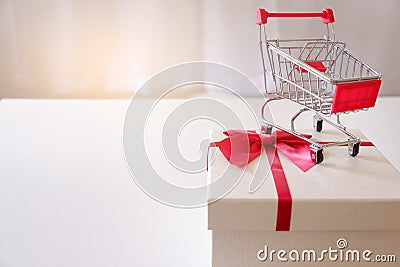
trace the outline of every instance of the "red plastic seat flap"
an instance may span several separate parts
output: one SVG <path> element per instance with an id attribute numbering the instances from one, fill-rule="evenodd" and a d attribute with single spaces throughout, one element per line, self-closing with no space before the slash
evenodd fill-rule
<path id="1" fill-rule="evenodd" d="M 365 108 L 369 108 L 374 106 L 376 101 L 381 84 L 381 80 L 369 80 L 371 81 L 353 82 L 349 83 L 337 84 L 336 87 L 331 110 L 332 113 L 336 113 L 348 111 L 357 110 Z"/>

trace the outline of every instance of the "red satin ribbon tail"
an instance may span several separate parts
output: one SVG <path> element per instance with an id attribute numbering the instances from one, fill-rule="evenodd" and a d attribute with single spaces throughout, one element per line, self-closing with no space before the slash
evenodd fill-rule
<path id="1" fill-rule="evenodd" d="M 276 231 L 289 231 L 290 229 L 292 208 L 292 199 L 290 191 L 283 168 L 276 149 L 273 147 L 266 147 L 266 151 L 269 163 L 270 163 L 272 174 L 274 181 L 278 197 L 278 208 L 276 226 Z"/>
<path id="2" fill-rule="evenodd" d="M 360 142 L 360 146 L 365 146 L 367 147 L 372 146 L 376 146 L 372 143 L 374 142 L 365 141 L 361 141 L 363 142 Z M 333 143 L 331 142 L 317 142 L 322 145 L 327 144 Z M 339 145 L 342 146 L 347 146 L 347 144 L 343 144 L 345 145 Z"/>

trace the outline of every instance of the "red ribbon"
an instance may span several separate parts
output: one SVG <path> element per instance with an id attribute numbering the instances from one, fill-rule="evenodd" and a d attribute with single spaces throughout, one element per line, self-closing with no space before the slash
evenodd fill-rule
<path id="1" fill-rule="evenodd" d="M 223 133 L 229 137 L 220 141 L 211 143 L 211 147 L 218 147 L 229 162 L 239 167 L 244 166 L 260 155 L 263 148 L 273 148 L 278 150 L 291 160 L 294 164 L 298 166 L 301 170 L 306 171 L 316 164 L 310 159 L 310 143 L 286 132 L 278 130 L 271 134 L 259 134 L 254 131 L 238 130 L 230 130 Z M 311 135 L 302 135 L 306 138 L 311 138 Z"/>
<path id="2" fill-rule="evenodd" d="M 212 143 L 211 146 L 218 147 L 227 160 L 234 165 L 241 167 L 247 164 L 260 155 L 264 147 L 266 151 L 271 168 L 278 197 L 278 210 L 276 228 L 277 231 L 289 231 L 290 227 L 292 203 L 292 199 L 289 187 L 277 152 L 278 150 L 291 160 L 294 164 L 298 166 L 301 170 L 306 171 L 316 164 L 310 159 L 310 147 L 309 143 L 297 137 L 282 131 L 276 131 L 271 135 L 263 134 L 259 134 L 254 131 L 236 130 L 230 130 L 223 133 L 229 137 L 221 141 Z M 307 138 L 310 138 L 310 135 L 303 135 Z"/>
<path id="3" fill-rule="evenodd" d="M 278 150 L 288 158 L 303 171 L 306 171 L 316 164 L 311 160 L 310 153 L 310 143 L 286 132 L 278 130 L 271 135 L 267 134 L 259 134 L 254 131 L 236 130 L 230 130 L 223 133 L 229 137 L 219 142 L 212 142 L 210 147 L 218 147 L 227 160 L 232 164 L 241 167 L 249 163 L 261 154 L 263 148 L 265 149 L 270 164 L 273 177 L 278 197 L 278 207 L 276 227 L 276 231 L 290 231 L 292 204 L 292 198 L 285 174 L 278 154 Z M 360 146 L 373 146 L 372 142 L 361 142 Z M 307 138 L 311 138 L 311 135 L 302 135 Z M 319 144 L 324 144 L 329 142 L 322 142 Z"/>

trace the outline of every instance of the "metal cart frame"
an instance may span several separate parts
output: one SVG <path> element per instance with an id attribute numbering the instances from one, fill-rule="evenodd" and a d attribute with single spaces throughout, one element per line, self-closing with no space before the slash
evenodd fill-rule
<path id="1" fill-rule="evenodd" d="M 264 82 L 265 89 L 268 95 L 268 75 L 272 79 L 274 96 L 268 99 L 262 107 L 262 116 L 264 124 L 261 129 L 263 133 L 271 134 L 273 127 L 291 134 L 310 143 L 310 155 L 313 161 L 320 164 L 323 160 L 323 150 L 329 147 L 347 145 L 349 155 L 354 157 L 359 153 L 360 139 L 356 136 L 350 133 L 340 121 L 341 114 L 366 110 L 374 106 L 381 84 L 381 74 L 376 71 L 345 49 L 346 43 L 337 41 L 333 23 L 335 20 L 332 9 L 325 9 L 321 12 L 309 13 L 272 13 L 260 8 L 257 12 L 256 21 L 260 28 L 260 49 L 263 66 Z M 319 17 L 326 26 L 326 34 L 324 38 L 296 39 L 267 39 L 266 25 L 268 18 L 294 18 Z M 319 133 L 322 129 L 322 121 L 328 124 L 347 135 L 347 140 L 336 142 L 319 143 L 306 138 L 295 130 L 294 123 L 298 116 L 307 111 L 314 111 L 313 122 L 314 129 Z M 266 108 L 270 102 L 285 99 L 298 103 L 303 106 L 299 111 L 292 116 L 290 129 L 286 129 L 268 120 L 265 115 Z M 336 116 L 336 123 L 328 119 L 332 115 Z"/>

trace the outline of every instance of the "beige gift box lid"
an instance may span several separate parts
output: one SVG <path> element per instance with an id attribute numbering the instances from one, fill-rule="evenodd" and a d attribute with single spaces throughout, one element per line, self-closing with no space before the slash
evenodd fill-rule
<path id="1" fill-rule="evenodd" d="M 347 154 L 347 147 L 336 147 L 326 148 L 324 152 L 324 161 L 304 173 L 283 155 L 279 155 L 291 193 L 292 201 L 291 231 L 389 231 L 400 230 L 400 174 L 385 158 L 376 147 L 366 147 L 360 147 L 360 154 L 354 158 Z M 243 174 L 241 179 L 231 191 L 222 198 L 208 205 L 208 221 L 209 229 L 229 231 L 275 231 L 276 227 L 277 207 L 278 201 L 275 187 L 265 151 L 259 157 L 248 164 L 244 169 L 231 165 L 224 157 L 218 148 L 210 148 L 208 182 L 212 184 L 228 172 L 234 176 Z M 343 135 L 339 132 L 332 130 L 325 130 L 321 133 L 313 133 L 313 140 L 328 141 L 343 140 Z M 256 192 L 249 194 L 249 186 L 253 178 L 261 180 L 265 176 L 265 180 Z M 227 138 L 221 132 L 211 131 L 211 140 L 217 141 Z M 218 199 L 217 193 L 212 191 L 212 186 L 208 193 L 209 200 Z M 350 131 L 365 141 L 367 140 L 360 131 Z"/>

